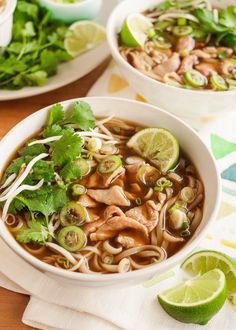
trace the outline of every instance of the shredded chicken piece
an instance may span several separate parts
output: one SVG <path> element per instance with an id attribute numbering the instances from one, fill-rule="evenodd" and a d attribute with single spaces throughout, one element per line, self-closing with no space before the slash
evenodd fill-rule
<path id="1" fill-rule="evenodd" d="M 198 63 L 198 59 L 196 55 L 190 55 L 185 57 L 184 57 L 180 66 L 179 71 L 178 69 L 178 74 L 182 74 L 187 71 L 192 69 L 194 65 Z"/>
<path id="2" fill-rule="evenodd" d="M 185 37 L 179 38 L 179 39 L 176 46 L 176 50 L 179 52 L 185 51 L 189 51 L 189 52 L 193 50 L 195 46 L 195 41 L 191 36 L 187 36 Z"/>
<path id="3" fill-rule="evenodd" d="M 131 218 L 136 220 L 147 227 L 149 233 L 150 232 L 156 227 L 157 223 L 158 225 L 159 213 L 157 207 L 154 202 L 155 201 L 149 200 L 144 204 L 140 206 L 135 207 L 129 210 L 125 213 L 125 215 Z"/>
<path id="4" fill-rule="evenodd" d="M 103 203 L 107 205 L 112 205 L 114 204 L 118 206 L 130 206 L 130 202 L 124 193 L 123 189 L 119 186 L 115 185 L 108 189 L 88 189 L 87 194 L 91 197 L 98 202 Z"/>
<path id="5" fill-rule="evenodd" d="M 214 73 L 218 72 L 217 71 L 215 65 L 211 63 L 203 63 L 205 62 L 201 63 L 200 64 L 195 66 L 196 70 L 197 70 L 203 74 L 204 76 L 208 77 Z"/>
<path id="6" fill-rule="evenodd" d="M 83 225 L 83 229 L 86 235 L 90 234 L 90 233 L 94 232 L 101 226 L 105 223 L 105 220 L 104 219 L 100 219 L 98 220 L 86 223 Z"/>
<path id="7" fill-rule="evenodd" d="M 106 206 L 106 210 L 105 208 L 103 219 L 107 221 L 109 219 L 115 216 L 123 216 L 125 215 L 122 210 L 118 207 L 114 205 L 112 205 L 107 207 Z"/>
<path id="8" fill-rule="evenodd" d="M 178 53 L 174 53 L 170 58 L 161 64 L 157 65 L 158 66 L 154 67 L 153 72 L 158 75 L 162 77 L 167 73 L 174 72 L 176 72 L 178 69 L 180 65 L 180 58 Z"/>
<path id="9" fill-rule="evenodd" d="M 78 200 L 79 203 L 83 206 L 87 208 L 87 207 L 90 208 L 95 208 L 100 205 L 96 202 L 90 197 L 86 194 L 83 195 L 81 195 Z"/>
<path id="10" fill-rule="evenodd" d="M 126 216 L 115 216 L 115 217 L 108 219 L 102 226 L 98 228 L 98 230 L 90 235 L 90 239 L 93 241 L 101 240 L 105 240 L 109 239 L 118 235 L 118 233 L 126 229 L 131 229 L 135 231 L 139 231 L 141 235 L 145 238 L 147 242 L 149 241 L 149 237 L 147 228 L 142 224 L 135 220 Z"/>
<path id="11" fill-rule="evenodd" d="M 199 58 L 203 59 L 207 59 L 211 57 L 210 55 L 202 50 L 198 49 L 195 49 L 191 51 L 191 55 L 195 55 Z"/>

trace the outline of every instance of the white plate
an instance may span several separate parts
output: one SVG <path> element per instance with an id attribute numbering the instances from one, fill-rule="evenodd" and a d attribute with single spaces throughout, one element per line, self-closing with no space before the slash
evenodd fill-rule
<path id="1" fill-rule="evenodd" d="M 58 88 L 66 85 L 79 79 L 90 72 L 100 64 L 109 56 L 109 50 L 106 41 L 94 49 L 81 55 L 75 59 L 71 61 L 60 64 L 58 68 L 58 73 L 54 76 L 48 79 L 47 84 L 39 88 L 38 86 L 32 87 L 25 87 L 19 90 L 14 91 L 8 90 L 0 90 L 0 101 L 18 99 L 31 96 L 40 94 L 54 90 Z"/>
<path id="2" fill-rule="evenodd" d="M 100 45 L 94 49 L 81 55 L 77 58 L 73 60 L 59 65 L 58 69 L 58 73 L 54 76 L 48 79 L 48 81 L 45 86 L 39 87 L 38 86 L 32 87 L 25 87 L 19 90 L 14 91 L 8 90 L 4 90 L 0 89 L 0 101 L 4 101 L 9 100 L 18 99 L 40 94 L 51 91 L 66 85 L 75 81 L 81 78 L 90 72 L 102 63 L 110 54 L 108 44 L 105 42 Z M 105 25 L 110 12 L 117 2 L 116 0 L 107 1 L 105 0 L 100 14 L 96 21 L 101 24 Z"/>

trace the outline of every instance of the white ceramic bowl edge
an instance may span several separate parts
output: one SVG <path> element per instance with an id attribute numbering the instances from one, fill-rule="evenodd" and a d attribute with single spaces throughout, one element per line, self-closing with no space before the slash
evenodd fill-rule
<path id="1" fill-rule="evenodd" d="M 0 220 L 0 235 L 9 246 L 20 256 L 34 266 L 43 271 L 67 281 L 75 283 L 82 286 L 92 286 L 96 287 L 107 286 L 120 286 L 131 285 L 142 282 L 169 269 L 183 260 L 198 244 L 214 220 L 218 209 L 220 197 L 220 180 L 214 159 L 205 145 L 196 133 L 179 119 L 164 111 L 143 103 L 124 99 L 100 97 L 93 97 L 80 99 L 89 103 L 94 111 L 95 115 L 104 116 L 108 116 L 112 114 L 124 119 L 138 122 L 146 126 L 161 126 L 170 129 L 178 138 L 181 146 L 189 155 L 197 168 L 202 179 L 205 185 L 205 201 L 202 221 L 192 239 L 177 253 L 162 263 L 158 264 L 136 271 L 122 274 L 90 275 L 65 271 L 46 264 L 37 259 L 24 250 L 15 240 L 6 228 L 3 222 Z M 4 137 L 0 143 L 0 154 L 5 156 L 0 158 L 0 173 L 2 173 L 13 152 L 28 138 L 37 132 L 45 122 L 49 106 L 28 117 L 17 125 Z M 69 100 L 60 103 L 67 109 L 74 100 Z"/>

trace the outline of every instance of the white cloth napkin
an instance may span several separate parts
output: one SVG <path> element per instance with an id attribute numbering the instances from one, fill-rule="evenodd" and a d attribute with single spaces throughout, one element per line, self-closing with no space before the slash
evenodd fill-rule
<path id="1" fill-rule="evenodd" d="M 189 329 L 190 325 L 186 325 L 178 322 L 169 317 L 161 308 L 156 300 L 157 292 L 170 285 L 173 279 L 166 280 L 165 282 L 150 288 L 147 288 L 141 285 L 123 289 L 100 288 L 98 289 L 84 288 L 58 281 L 44 274 L 27 263 L 18 256 L 0 239 L 0 244 L 1 256 L 0 260 L 1 266 L 0 285 L 14 291 L 31 295 L 31 298 L 23 316 L 22 321 L 26 324 L 41 329 L 52 329 L 75 330 L 79 329 L 88 330 L 116 330 L 120 329 L 135 330 L 151 330 L 156 328 L 169 330 L 170 329 Z M 204 328 L 208 330 L 223 329 L 234 329 L 236 326 L 236 317 L 231 307 L 227 303 L 216 317 Z M 202 329 L 202 326 L 192 325 L 190 329 Z M 235 323 L 235 327 L 231 326 Z"/>
<path id="2" fill-rule="evenodd" d="M 29 294 L 31 298 L 22 318 L 24 323 L 40 329 L 61 330 L 115 330 L 119 329 L 132 330 L 174 330 L 203 329 L 202 326 L 182 324 L 174 320 L 165 313 L 157 302 L 156 297 L 157 293 L 177 281 L 179 272 L 173 277 L 148 288 L 141 285 L 123 289 L 101 288 L 85 288 L 59 281 L 37 270 L 19 257 L 0 239 L 0 286 L 12 291 Z M 223 199 L 218 221 L 216 221 L 209 234 L 203 242 L 201 247 L 220 250 L 236 258 L 235 228 L 236 198 L 236 184 L 231 169 L 236 159 L 233 148 L 233 143 L 227 140 L 236 141 L 236 133 L 232 128 L 232 122 L 236 122 L 236 114 L 233 118 L 226 118 L 224 122 L 213 122 L 203 128 L 202 134 L 207 144 L 213 148 L 217 156 L 221 147 L 223 154 L 227 149 L 226 145 L 230 145 L 231 151 L 218 160 L 222 172 L 227 174 L 223 182 Z M 95 85 L 89 95 L 105 95 L 122 96 L 122 88 L 125 96 L 142 100 L 142 98 L 134 93 L 123 78 L 119 74 L 113 64 L 108 69 Z M 236 314 L 227 302 L 220 312 L 205 326 L 203 330 L 236 329 Z M 217 140 L 217 148 L 212 141 L 212 134 L 219 136 L 221 140 Z"/>

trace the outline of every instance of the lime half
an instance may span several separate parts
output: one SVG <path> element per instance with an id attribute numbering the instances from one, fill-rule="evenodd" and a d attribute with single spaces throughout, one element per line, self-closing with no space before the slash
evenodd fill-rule
<path id="1" fill-rule="evenodd" d="M 122 44 L 129 47 L 136 47 L 143 46 L 147 38 L 147 33 L 150 28 L 152 28 L 153 25 L 150 20 L 146 17 L 140 14 L 130 14 L 126 19 L 123 24 L 121 29 L 120 36 Z"/>
<path id="2" fill-rule="evenodd" d="M 147 128 L 140 131 L 130 138 L 127 144 L 128 147 L 136 151 L 138 154 L 147 159 L 154 165 L 163 173 L 165 173 L 176 165 L 178 161 L 179 155 L 179 144 L 177 138 L 169 131 L 167 129 L 154 127 L 155 128 Z"/>
<path id="3" fill-rule="evenodd" d="M 102 42 L 106 40 L 106 33 L 104 27 L 96 23 L 89 21 L 80 21 L 74 23 L 70 26 L 66 37 L 64 43 L 65 48 L 70 55 L 74 57 L 78 56 L 82 53 L 92 49 Z"/>
<path id="4" fill-rule="evenodd" d="M 236 265 L 229 257 L 222 253 L 216 251 L 208 250 L 204 250 L 195 253 L 191 255 L 182 263 L 181 268 L 189 274 L 194 276 L 203 274 L 213 269 L 219 269 L 224 273 L 226 278 L 227 284 L 228 295 L 230 296 L 236 292 Z"/>
<path id="5" fill-rule="evenodd" d="M 165 311 L 171 316 L 177 320 L 184 323 L 206 324 L 222 307 L 226 299 L 226 282 L 224 274 L 220 269 L 214 269 L 202 275 L 189 280 L 177 286 L 167 290 L 160 294 L 158 297 L 159 302 Z"/>

